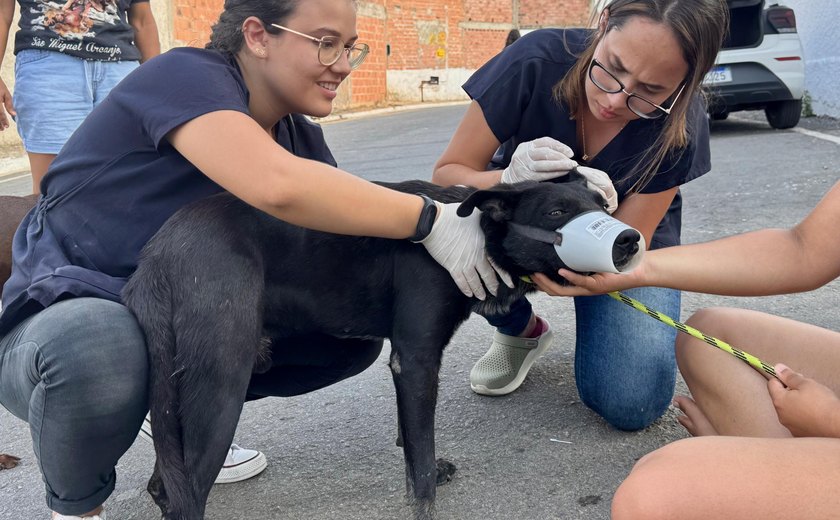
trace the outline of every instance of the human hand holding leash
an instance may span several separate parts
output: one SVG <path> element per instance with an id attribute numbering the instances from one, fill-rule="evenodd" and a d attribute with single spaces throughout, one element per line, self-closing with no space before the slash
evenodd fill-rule
<path id="1" fill-rule="evenodd" d="M 781 423 L 796 437 L 840 437 L 840 398 L 829 388 L 792 370 L 783 364 L 776 364 L 775 371 L 781 381 L 774 379 L 768 380 L 768 390 Z"/>
<path id="2" fill-rule="evenodd" d="M 491 263 L 485 252 L 485 238 L 479 224 L 481 212 L 476 210 L 466 217 L 459 217 L 457 213 L 458 203 L 445 204 L 437 202 L 438 216 L 428 236 L 421 242 L 436 261 L 448 270 L 461 291 L 468 296 L 474 296 L 482 301 L 486 298 L 485 285 L 492 295 L 496 295 L 498 287 L 498 277 L 511 288 L 514 286 L 509 274 Z"/>

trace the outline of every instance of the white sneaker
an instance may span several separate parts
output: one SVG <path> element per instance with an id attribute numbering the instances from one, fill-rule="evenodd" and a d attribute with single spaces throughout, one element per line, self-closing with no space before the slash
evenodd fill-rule
<path id="1" fill-rule="evenodd" d="M 103 510 L 98 515 L 79 517 L 81 516 L 69 516 L 56 513 L 52 516 L 52 520 L 106 520 L 105 510 Z"/>
<path id="2" fill-rule="evenodd" d="M 267 468 L 267 459 L 263 453 L 259 451 L 242 448 L 235 444 L 231 444 L 224 463 L 215 481 L 215 484 L 228 484 L 243 481 L 253 477 L 259 474 Z M 152 442 L 152 432 L 150 416 L 147 414 L 140 429 L 139 436 L 148 442 Z"/>
<path id="3" fill-rule="evenodd" d="M 216 484 L 223 484 L 239 482 L 254 477 L 263 471 L 267 466 L 267 459 L 261 451 L 240 448 L 237 444 L 232 444 L 229 450 L 223 466 L 215 481 Z"/>

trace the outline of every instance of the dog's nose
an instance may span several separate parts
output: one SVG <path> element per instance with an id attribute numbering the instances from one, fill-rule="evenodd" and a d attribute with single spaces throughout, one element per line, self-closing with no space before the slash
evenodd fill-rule
<path id="1" fill-rule="evenodd" d="M 613 245 L 613 261 L 616 266 L 620 267 L 627 263 L 630 258 L 639 252 L 639 243 L 641 236 L 639 232 L 634 229 L 626 229 L 619 234 L 616 238 Z"/>

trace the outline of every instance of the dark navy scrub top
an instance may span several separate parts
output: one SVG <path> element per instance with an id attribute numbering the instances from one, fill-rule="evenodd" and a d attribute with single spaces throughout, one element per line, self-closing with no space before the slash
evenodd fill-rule
<path id="1" fill-rule="evenodd" d="M 592 32 L 588 29 L 541 29 L 525 35 L 483 66 L 462 87 L 480 106 L 491 130 L 502 145 L 491 163 L 490 168 L 502 169 L 507 166 L 517 145 L 545 136 L 549 136 L 572 147 L 579 159 L 581 147 L 578 142 L 576 124 L 567 108 L 553 97 L 553 87 L 562 79 L 575 63 L 578 55 L 583 51 Z M 683 184 L 710 171 L 709 129 L 703 104 L 699 96 L 693 99 L 687 120 L 689 143 L 685 149 L 676 150 L 665 159 L 658 172 L 640 192 L 645 193 L 658 193 Z M 662 117 L 656 120 L 637 119 L 629 122 L 616 137 L 585 165 L 605 171 L 613 180 L 621 203 L 639 175 L 628 176 L 642 153 L 652 146 L 665 121 Z M 678 194 L 654 234 L 650 249 L 680 244 L 681 198 Z"/>
<path id="2" fill-rule="evenodd" d="M 227 54 L 205 49 L 177 48 L 146 62 L 119 83 L 70 138 L 53 163 L 42 184 L 43 196 L 22 222 L 13 240 L 13 273 L 3 289 L 0 335 L 22 320 L 57 301 L 82 296 L 102 298 L 119 302 L 122 287 L 136 268 L 139 251 L 170 215 L 186 204 L 224 190 L 198 170 L 173 148 L 165 137 L 174 128 L 201 115 L 220 110 L 233 110 L 248 114 L 248 92 L 236 62 Z M 319 126 L 296 114 L 279 123 L 277 142 L 296 155 L 336 165 Z"/>

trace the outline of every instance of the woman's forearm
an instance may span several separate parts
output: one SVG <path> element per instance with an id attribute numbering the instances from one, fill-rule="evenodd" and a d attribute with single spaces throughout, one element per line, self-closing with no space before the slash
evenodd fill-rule
<path id="1" fill-rule="evenodd" d="M 645 262 L 645 280 L 649 285 L 675 288 L 681 290 L 735 296 L 753 296 L 790 293 L 809 290 L 821 285 L 821 278 L 813 273 L 803 272 L 803 268 L 808 262 L 808 256 L 792 230 L 766 229 L 704 243 L 662 249 L 649 252 Z"/>

